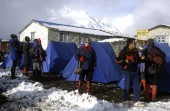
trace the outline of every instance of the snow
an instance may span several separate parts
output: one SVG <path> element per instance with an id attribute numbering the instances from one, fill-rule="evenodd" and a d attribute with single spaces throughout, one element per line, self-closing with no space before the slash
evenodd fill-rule
<path id="1" fill-rule="evenodd" d="M 122 38 L 112 38 L 108 39 L 105 39 L 97 42 L 111 42 L 122 41 L 126 41 L 126 39 Z"/>
<path id="2" fill-rule="evenodd" d="M 108 33 L 107 33 L 103 31 L 95 29 L 87 28 L 79 27 L 75 26 L 61 25 L 62 24 L 57 25 L 53 25 L 45 23 L 43 25 L 48 27 L 57 29 L 61 31 L 76 32 L 84 34 L 85 32 L 85 34 L 89 34 L 103 36 L 110 36 L 111 37 L 115 35 Z"/>
<path id="3" fill-rule="evenodd" d="M 161 101 L 155 102 L 145 103 L 146 107 L 133 107 L 133 102 L 131 101 L 132 106 L 130 107 L 126 107 L 123 103 L 119 103 L 109 102 L 105 100 L 100 100 L 98 99 L 94 96 L 88 95 L 87 93 L 83 93 L 82 95 L 78 94 L 78 90 L 68 91 L 53 87 L 49 89 L 45 89 L 41 83 L 29 80 L 25 77 L 21 75 L 17 75 L 17 79 L 11 80 L 10 77 L 10 73 L 9 69 L 0 69 L 0 88 L 6 91 L 3 93 L 7 98 L 9 102 L 7 102 L 4 104 L 0 106 L 0 110 L 3 111 L 169 111 L 170 109 L 170 100 L 167 99 L 166 102 Z"/>

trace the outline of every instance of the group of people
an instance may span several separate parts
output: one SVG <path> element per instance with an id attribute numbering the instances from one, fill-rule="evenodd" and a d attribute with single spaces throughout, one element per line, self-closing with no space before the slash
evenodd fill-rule
<path id="1" fill-rule="evenodd" d="M 148 39 L 147 43 L 147 47 L 143 50 L 142 49 L 141 55 L 139 55 L 139 51 L 136 47 L 136 40 L 132 38 L 129 38 L 126 45 L 120 52 L 117 58 L 116 62 L 121 65 L 123 70 L 124 84 L 124 98 L 125 102 L 129 102 L 130 100 L 130 94 L 132 89 L 133 89 L 133 93 L 134 99 L 136 105 L 141 104 L 140 100 L 141 84 L 142 84 L 144 91 L 145 97 L 144 95 L 144 100 L 147 101 L 156 101 L 157 87 L 159 79 L 161 75 L 161 70 L 163 62 L 165 58 L 165 55 L 163 51 L 156 46 L 154 44 L 154 40 L 152 39 Z M 13 63 L 11 69 L 11 79 L 17 78 L 15 76 L 15 67 L 16 69 L 18 63 L 21 58 L 21 55 L 23 52 L 24 56 L 25 65 L 24 68 L 24 75 L 27 75 L 27 72 L 30 64 L 30 60 L 32 60 L 33 64 L 33 75 L 37 77 L 41 75 L 41 67 L 43 59 L 43 53 L 44 51 L 41 45 L 41 40 L 39 39 L 35 39 L 33 44 L 33 48 L 31 48 L 30 39 L 27 35 L 25 38 L 26 43 L 23 46 L 23 48 L 21 48 L 21 44 L 15 34 L 11 35 L 10 45 L 11 57 L 13 61 Z M 79 75 L 78 86 L 78 91 L 81 95 L 83 93 L 83 89 L 82 89 L 85 77 L 86 75 L 86 79 L 87 89 L 88 94 L 91 94 L 91 83 L 93 75 L 96 65 L 96 54 L 94 50 L 90 45 L 91 41 L 88 37 L 85 42 L 77 51 L 75 55 L 76 60 L 79 62 L 80 66 L 82 69 L 82 74 Z M 152 88 L 151 92 L 152 96 L 150 99 L 149 95 L 150 97 L 150 89 Z M 141 65 L 140 69 L 138 68 L 139 64 L 141 64 Z"/>
<path id="2" fill-rule="evenodd" d="M 21 43 L 18 39 L 18 38 L 15 34 L 11 34 L 11 39 L 9 40 L 10 48 L 11 57 L 12 61 L 11 74 L 11 79 L 15 79 L 16 78 L 15 74 L 15 70 L 18 65 L 19 68 L 20 64 L 20 61 L 22 57 L 22 53 L 24 56 L 23 55 L 24 59 L 24 65 L 23 72 L 25 76 L 28 76 L 28 71 L 30 67 L 31 64 L 33 67 L 33 75 L 34 79 L 38 79 L 41 75 L 41 72 L 42 62 L 44 58 L 44 51 L 41 44 L 41 40 L 39 39 L 34 39 L 33 42 L 33 46 L 30 42 L 30 39 L 27 35 L 25 38 L 25 43 Z"/>
<path id="3" fill-rule="evenodd" d="M 144 101 L 148 102 L 151 101 L 156 101 L 157 89 L 158 82 L 161 75 L 161 70 L 163 62 L 165 58 L 165 55 L 163 51 L 156 46 L 155 47 L 154 40 L 152 39 L 148 39 L 146 48 L 142 50 L 142 53 L 140 57 L 139 54 L 139 53 L 136 47 L 136 43 L 135 39 L 130 39 L 127 39 L 127 44 L 120 53 L 117 58 L 117 63 L 121 65 L 122 65 L 123 70 L 124 84 L 124 100 L 128 102 L 129 102 L 130 98 L 130 92 L 133 87 L 133 91 L 134 101 L 136 101 L 136 105 L 141 104 L 140 99 L 141 84 L 142 82 L 142 84 L 144 91 Z M 142 65 L 141 66 L 140 69 L 138 68 L 138 64 Z M 150 95 L 150 88 L 151 90 L 151 98 L 149 97 Z"/>
<path id="4" fill-rule="evenodd" d="M 143 85 L 144 95 L 144 101 L 148 101 L 146 102 L 152 101 L 156 101 L 157 89 L 158 82 L 161 75 L 161 70 L 163 62 L 165 58 L 165 55 L 163 51 L 156 46 L 155 47 L 154 40 L 152 39 L 148 39 L 146 46 L 146 48 L 141 51 L 141 55 L 139 55 L 139 51 L 136 47 L 137 42 L 134 38 L 129 38 L 126 45 L 120 52 L 117 58 L 116 62 L 121 65 L 123 70 L 124 84 L 124 98 L 125 102 L 130 103 L 130 94 L 133 89 L 133 93 L 135 104 L 133 105 L 141 105 L 142 103 L 140 100 L 141 88 Z M 87 91 L 90 95 L 91 93 L 91 81 L 93 76 L 93 72 L 96 66 L 96 55 L 94 50 L 90 45 L 90 40 L 91 39 L 87 38 L 84 44 L 80 47 L 76 53 L 75 57 L 78 62 L 79 60 L 80 66 L 82 69 L 82 74 L 80 74 L 78 84 L 78 91 L 81 95 L 82 91 L 82 86 L 84 82 L 85 74 L 86 76 Z M 151 91 L 151 98 L 149 97 L 150 95 L 150 89 Z"/>

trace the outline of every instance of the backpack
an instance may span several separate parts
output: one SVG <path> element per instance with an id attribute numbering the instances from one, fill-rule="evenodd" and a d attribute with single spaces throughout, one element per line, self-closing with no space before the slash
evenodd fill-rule
<path id="1" fill-rule="evenodd" d="M 37 50 L 37 46 L 33 48 L 32 49 L 30 55 L 30 57 L 34 59 L 38 57 L 39 55 L 39 51 Z"/>
<path id="2" fill-rule="evenodd" d="M 164 60 L 164 56 L 165 56 L 163 52 L 157 47 L 154 47 L 148 54 L 148 58 L 155 63 L 159 65 L 162 65 Z"/>

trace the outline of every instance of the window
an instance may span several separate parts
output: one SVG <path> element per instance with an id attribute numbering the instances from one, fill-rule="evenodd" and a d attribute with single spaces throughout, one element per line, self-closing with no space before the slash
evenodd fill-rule
<path id="1" fill-rule="evenodd" d="M 35 32 L 31 32 L 31 41 L 33 41 L 35 37 Z"/>
<path id="2" fill-rule="evenodd" d="M 60 35 L 60 41 L 64 42 L 68 42 L 68 33 L 65 33 L 61 32 Z"/>
<path id="3" fill-rule="evenodd" d="M 166 36 L 164 35 L 160 36 L 156 36 L 156 41 L 159 43 L 165 43 L 166 41 Z"/>

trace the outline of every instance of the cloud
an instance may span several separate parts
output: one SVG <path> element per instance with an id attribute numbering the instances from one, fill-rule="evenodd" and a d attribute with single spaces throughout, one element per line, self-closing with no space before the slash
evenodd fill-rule
<path id="1" fill-rule="evenodd" d="M 131 15 L 133 19 L 133 25 L 128 26 L 124 31 L 131 34 L 135 34 L 136 32 L 134 31 L 139 30 L 148 29 L 153 27 L 157 25 L 164 24 L 165 24 L 169 25 L 170 23 L 169 18 L 170 20 L 170 14 L 166 12 L 169 10 L 170 10 L 169 3 L 170 5 L 170 1 L 168 0 L 148 0 L 150 1 L 146 0 L 141 1 L 143 2 L 139 2 L 139 3 L 136 7 Z"/>
<path id="2" fill-rule="evenodd" d="M 133 21 L 133 16 L 129 14 L 127 16 L 119 17 L 112 21 L 112 25 L 114 25 L 123 33 L 125 33 L 125 31 L 127 28 L 128 27 L 133 25 L 134 24 Z"/>
<path id="3" fill-rule="evenodd" d="M 10 33 L 18 33 L 21 29 L 33 19 L 42 20 L 50 22 L 62 23 L 66 24 L 79 23 L 83 21 L 86 25 L 87 13 L 91 17 L 100 19 L 105 18 L 112 22 L 117 28 L 125 33 L 133 35 L 137 29 L 146 29 L 154 27 L 155 25 L 164 24 L 170 24 L 170 15 L 168 12 L 170 9 L 169 5 L 170 1 L 168 0 L 140 0 L 142 1 L 136 0 L 129 1 L 127 0 L 118 0 L 113 2 L 113 0 L 106 0 L 104 1 L 94 0 L 50 0 L 46 1 L 40 0 L 1 0 L 0 7 L 0 14 L 1 18 L 0 23 L 0 38 L 9 38 Z"/>

